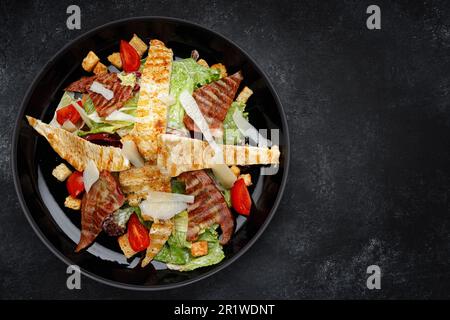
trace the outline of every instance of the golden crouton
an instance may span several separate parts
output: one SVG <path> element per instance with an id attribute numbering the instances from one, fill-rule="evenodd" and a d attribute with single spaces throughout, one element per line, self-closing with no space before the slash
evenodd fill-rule
<path id="1" fill-rule="evenodd" d="M 208 245 L 207 241 L 198 241 L 191 244 L 191 255 L 195 257 L 203 256 L 207 254 L 208 254 Z"/>
<path id="2" fill-rule="evenodd" d="M 99 58 L 93 51 L 89 51 L 88 55 L 84 58 L 82 62 L 82 66 L 85 71 L 90 72 L 94 69 L 95 65 L 99 62 L 100 59 Z"/>
<path id="3" fill-rule="evenodd" d="M 115 52 L 107 57 L 108 61 L 110 61 L 112 65 L 119 69 L 122 69 L 122 63 L 121 59 L 120 54 L 119 52 Z"/>
<path id="4" fill-rule="evenodd" d="M 227 72 L 226 67 L 221 63 L 217 63 L 219 64 L 215 64 L 210 67 L 213 69 L 218 69 L 220 72 L 220 78 L 228 77 L 227 76 Z"/>
<path id="5" fill-rule="evenodd" d="M 131 194 L 127 196 L 128 204 L 131 206 L 139 206 L 140 203 L 143 198 L 138 196 L 139 195 L 133 194 Z"/>
<path id="6" fill-rule="evenodd" d="M 236 166 L 235 167 L 234 165 L 230 167 L 230 169 L 236 177 L 236 178 L 239 177 L 240 173 L 240 169 Z"/>
<path id="7" fill-rule="evenodd" d="M 148 46 L 135 34 L 134 34 L 132 39 L 129 42 L 129 43 L 138 53 L 141 58 L 143 55 L 147 50 Z"/>
<path id="8" fill-rule="evenodd" d="M 244 104 L 248 101 L 249 97 L 253 94 L 253 92 L 250 88 L 246 87 L 244 87 L 236 99 L 236 101 L 240 103 L 244 103 Z"/>
<path id="9" fill-rule="evenodd" d="M 65 204 L 64 202 L 65 207 L 66 207 L 73 210 L 80 210 L 81 206 L 81 199 L 75 198 L 69 195 L 65 200 Z"/>
<path id="10" fill-rule="evenodd" d="M 52 174 L 55 178 L 61 182 L 65 181 L 72 173 L 72 172 L 63 162 L 53 169 Z"/>
<path id="11" fill-rule="evenodd" d="M 208 63 L 203 59 L 200 59 L 196 62 L 200 65 L 201 65 L 205 67 L 209 67 Z"/>
<path id="12" fill-rule="evenodd" d="M 247 173 L 248 174 L 241 174 L 238 179 L 242 178 L 243 179 L 246 186 L 248 186 L 252 185 L 251 175 Z"/>
<path id="13" fill-rule="evenodd" d="M 98 75 L 107 73 L 108 71 L 107 67 L 102 63 L 100 62 L 98 62 L 94 68 L 93 71 L 94 74 Z"/>
<path id="14" fill-rule="evenodd" d="M 122 251 L 127 259 L 130 258 L 138 252 L 136 252 L 134 251 L 129 242 L 128 236 L 127 233 L 126 233 L 119 237 L 118 238 L 118 243 Z"/>

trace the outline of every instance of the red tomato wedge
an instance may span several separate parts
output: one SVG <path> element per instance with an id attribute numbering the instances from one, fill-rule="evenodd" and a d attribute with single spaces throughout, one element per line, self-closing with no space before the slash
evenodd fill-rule
<path id="1" fill-rule="evenodd" d="M 236 181 L 231 189 L 231 200 L 232 206 L 237 213 L 244 215 L 249 215 L 251 207 L 251 198 L 246 185 L 242 178 Z"/>
<path id="2" fill-rule="evenodd" d="M 74 124 L 76 124 L 80 119 L 80 115 L 73 105 L 71 104 L 69 105 L 64 107 L 57 110 L 56 112 L 56 116 L 57 122 L 61 125 L 63 125 L 65 121 L 69 120 Z M 83 106 L 82 105 L 81 101 L 76 102 L 81 106 Z"/>
<path id="3" fill-rule="evenodd" d="M 136 50 L 127 42 L 123 40 L 121 40 L 120 45 L 120 55 L 122 62 L 123 70 L 127 72 L 133 72 L 138 70 L 140 66 L 140 57 Z"/>
<path id="4" fill-rule="evenodd" d="M 146 249 L 149 246 L 150 242 L 149 232 L 145 226 L 141 224 L 136 214 L 133 214 L 130 218 L 128 222 L 128 230 L 127 232 L 130 245 L 135 252 L 139 252 Z"/>
<path id="5" fill-rule="evenodd" d="M 79 196 L 84 190 L 84 188 L 83 173 L 81 172 L 76 171 L 71 174 L 67 180 L 66 185 L 68 191 L 71 196 L 75 198 Z"/>

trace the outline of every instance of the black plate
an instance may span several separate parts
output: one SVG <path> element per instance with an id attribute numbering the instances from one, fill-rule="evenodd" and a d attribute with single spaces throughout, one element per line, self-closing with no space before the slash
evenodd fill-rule
<path id="1" fill-rule="evenodd" d="M 202 279 L 224 268 L 244 253 L 255 241 L 267 226 L 273 216 L 281 198 L 286 181 L 289 158 L 289 142 L 286 118 L 278 98 L 266 76 L 251 58 L 239 47 L 222 36 L 195 24 L 177 19 L 161 17 L 139 17 L 113 22 L 97 28 L 79 37 L 60 50 L 46 65 L 28 90 L 19 113 L 14 133 L 12 155 L 15 187 L 26 216 L 36 233 L 52 252 L 66 263 L 78 265 L 86 276 L 107 284 L 123 288 L 143 290 L 159 290 L 182 286 Z M 238 217 L 236 234 L 224 249 L 226 257 L 220 264 L 183 273 L 164 269 L 162 264 L 156 263 L 143 269 L 137 265 L 137 259 L 125 260 L 115 240 L 103 235 L 86 251 L 79 253 L 73 252 L 79 237 L 80 213 L 65 209 L 63 204 L 66 193 L 65 186 L 52 177 L 51 170 L 62 161 L 44 139 L 38 136 L 25 120 L 24 114 L 49 122 L 66 85 L 85 74 L 81 68 L 80 63 L 89 50 L 94 50 L 104 62 L 108 54 L 118 51 L 119 39 L 130 39 L 134 32 L 147 41 L 151 38 L 161 39 L 179 57 L 188 57 L 192 49 L 198 50 L 201 56 L 210 63 L 221 62 L 225 64 L 230 73 L 242 69 L 245 78 L 243 84 L 255 91 L 248 104 L 250 120 L 257 128 L 279 129 L 279 141 L 281 153 L 279 173 L 269 176 L 259 176 L 259 169 L 251 168 L 255 185 L 250 189 L 254 203 L 250 218 Z"/>

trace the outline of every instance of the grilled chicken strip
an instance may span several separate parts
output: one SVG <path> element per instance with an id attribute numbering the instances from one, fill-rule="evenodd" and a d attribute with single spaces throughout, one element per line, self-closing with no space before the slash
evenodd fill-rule
<path id="1" fill-rule="evenodd" d="M 78 171 L 83 171 L 90 160 L 93 160 L 99 170 L 120 171 L 130 168 L 129 160 L 122 156 L 120 148 L 105 146 L 101 146 L 90 142 L 63 129 L 54 127 L 27 115 L 28 123 L 40 134 L 45 137 L 51 146 L 59 156 L 68 162 Z"/>
<path id="2" fill-rule="evenodd" d="M 104 170 L 100 174 L 99 178 L 92 186 L 89 192 L 85 193 L 82 200 L 81 217 L 81 223 L 82 227 L 80 240 L 75 251 L 78 252 L 91 244 L 102 230 L 102 224 L 105 218 L 121 207 L 124 203 L 125 199 L 114 177 L 109 172 Z"/>
<path id="3" fill-rule="evenodd" d="M 203 170 L 195 171 L 182 173 L 178 178 L 186 184 L 186 194 L 194 195 L 195 199 L 194 203 L 188 206 L 188 213 L 189 219 L 187 237 L 188 241 L 195 241 L 198 237 L 198 233 L 202 230 L 209 227 L 215 223 L 220 225 L 222 232 L 220 243 L 225 244 L 229 241 L 233 233 L 234 227 L 234 219 L 230 211 L 222 194 L 216 186 L 212 178 Z"/>
<path id="4" fill-rule="evenodd" d="M 116 73 L 107 73 L 105 74 L 97 75 L 81 79 L 69 85 L 65 90 L 68 91 L 73 91 L 83 93 L 88 93 L 92 101 L 99 116 L 106 117 L 114 111 L 123 107 L 124 103 L 132 97 L 133 93 L 133 86 L 122 86 L 121 82 Z M 112 99 L 108 100 L 102 95 L 92 91 L 89 89 L 94 81 L 101 83 L 106 88 L 113 91 L 114 95 Z"/>
<path id="5" fill-rule="evenodd" d="M 146 251 L 146 255 L 142 261 L 141 265 L 144 267 L 149 264 L 162 248 L 168 239 L 172 232 L 173 226 L 173 220 L 166 220 L 164 221 L 155 221 L 152 225 L 149 233 L 150 239 L 150 244 Z"/>
<path id="6" fill-rule="evenodd" d="M 180 173 L 184 172 L 209 168 L 213 165 L 219 163 L 218 158 L 214 158 L 214 152 L 207 142 L 201 140 L 188 138 L 169 134 L 159 135 L 159 150 L 157 164 L 161 171 L 166 173 L 172 177 L 178 176 Z M 272 148 L 247 146 L 221 145 L 225 164 L 230 165 L 251 165 L 278 164 L 280 153 L 278 146 L 272 146 Z"/>
<path id="7" fill-rule="evenodd" d="M 197 103 L 201 112 L 203 115 L 212 133 L 220 136 L 223 131 L 223 122 L 236 94 L 238 88 L 243 78 L 241 71 L 204 86 L 194 91 L 193 96 Z M 184 123 L 187 129 L 191 131 L 199 131 L 194 122 L 187 114 L 184 118 Z"/>
<path id="8" fill-rule="evenodd" d="M 157 166 L 146 164 L 143 167 L 139 168 L 134 167 L 128 170 L 120 172 L 119 176 L 119 180 L 122 191 L 126 194 L 128 200 L 131 205 L 137 205 L 140 201 L 146 197 L 149 191 L 171 192 L 170 176 L 162 174 Z"/>
<path id="9" fill-rule="evenodd" d="M 157 146 L 157 138 L 159 134 L 165 133 L 167 122 L 167 118 L 168 106 L 162 101 L 169 92 L 173 53 L 160 40 L 151 40 L 148 56 L 142 73 L 139 96 L 136 113 L 137 118 L 145 118 L 140 121 L 136 122 L 134 127 L 129 136 L 123 139 L 133 139 L 141 154 L 148 162 L 156 162 Z"/>

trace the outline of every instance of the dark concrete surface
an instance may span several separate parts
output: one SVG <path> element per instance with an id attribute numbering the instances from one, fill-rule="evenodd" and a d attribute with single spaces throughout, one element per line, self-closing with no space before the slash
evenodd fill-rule
<path id="1" fill-rule="evenodd" d="M 450 298 L 450 216 L 449 211 L 450 161 L 450 4 L 445 1 L 309 1 L 92 1 L 1 1 L 0 6 L 0 107 L 0 191 L 0 299 L 82 298 L 217 299 L 372 298 Z M 113 20 L 140 15 L 160 15 L 184 18 L 218 31 L 238 43 L 260 64 L 272 81 L 282 101 L 289 121 L 292 150 L 289 182 L 278 212 L 265 233 L 249 252 L 224 271 L 196 284 L 176 290 L 154 293 L 132 292 L 109 287 L 83 277 L 81 291 L 66 289 L 66 266 L 45 247 L 31 229 L 20 208 L 13 186 L 10 162 L 11 132 L 20 103 L 32 80 L 50 57 L 67 42 L 92 28 Z M 382 9 L 382 30 L 371 31 L 366 28 L 366 7 L 374 2 Z M 82 11 L 82 31 L 71 31 L 66 28 L 66 9 L 69 4 L 78 4 Z M 380 265 L 382 272 L 381 290 L 367 290 L 366 285 L 366 268 L 373 264 Z"/>

